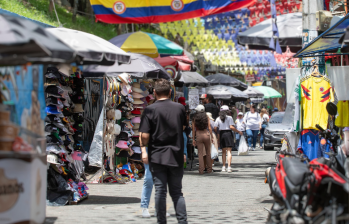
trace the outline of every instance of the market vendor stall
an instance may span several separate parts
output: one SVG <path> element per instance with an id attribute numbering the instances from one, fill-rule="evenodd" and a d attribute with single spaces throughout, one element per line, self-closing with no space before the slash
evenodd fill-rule
<path id="1" fill-rule="evenodd" d="M 129 64 L 124 64 L 120 66 L 88 66 L 84 72 L 85 76 L 89 79 L 99 78 L 103 78 L 103 108 L 95 132 L 88 157 L 91 166 L 95 166 L 101 168 L 95 175 L 90 178 L 91 183 L 119 183 L 134 182 L 144 174 L 144 169 L 140 154 L 141 152 L 138 138 L 139 132 L 140 117 L 148 103 L 152 103 L 154 99 L 152 92 L 153 79 L 161 78 L 170 79 L 169 74 L 152 58 L 139 54 L 131 53 L 131 60 Z"/>

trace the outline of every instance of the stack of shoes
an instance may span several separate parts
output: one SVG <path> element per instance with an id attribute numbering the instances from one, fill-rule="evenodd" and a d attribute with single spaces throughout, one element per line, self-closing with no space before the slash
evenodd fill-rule
<path id="1" fill-rule="evenodd" d="M 84 103 L 83 90 L 83 80 L 75 82 L 74 79 L 77 78 L 82 79 L 81 74 L 76 74 L 74 78 L 70 78 L 71 73 L 69 65 L 61 65 L 59 69 L 55 67 L 48 67 L 46 74 L 46 86 L 45 90 L 46 96 L 46 110 L 47 116 L 45 119 L 46 124 L 45 127 L 47 147 L 46 146 L 48 165 L 47 205 L 65 205 L 69 200 L 78 201 L 87 194 L 85 185 L 80 181 L 80 178 L 84 171 L 83 160 L 84 151 L 80 142 L 82 139 L 82 124 L 83 120 L 82 111 L 82 103 Z M 76 91 L 82 91 L 82 94 L 77 94 Z"/>

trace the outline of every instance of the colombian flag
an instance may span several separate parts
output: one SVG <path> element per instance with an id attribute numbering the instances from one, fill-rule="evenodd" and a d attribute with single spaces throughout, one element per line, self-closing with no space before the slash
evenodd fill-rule
<path id="1" fill-rule="evenodd" d="M 182 20 L 226 12 L 248 7 L 256 2 L 256 0 L 90 0 L 92 6 L 97 20 L 106 23 L 158 23 Z"/>

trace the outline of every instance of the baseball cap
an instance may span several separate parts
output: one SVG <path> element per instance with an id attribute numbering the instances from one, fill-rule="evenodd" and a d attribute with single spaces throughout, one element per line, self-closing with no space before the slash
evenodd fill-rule
<path id="1" fill-rule="evenodd" d="M 225 111 L 229 110 L 229 107 L 227 105 L 223 105 L 220 109 L 220 111 Z"/>
<path id="2" fill-rule="evenodd" d="M 198 112 L 205 112 L 205 107 L 203 105 L 199 105 L 194 109 Z"/>
<path id="3" fill-rule="evenodd" d="M 46 113 L 51 114 L 59 114 L 61 113 L 60 109 L 59 111 L 56 105 L 48 105 L 45 110 L 46 110 Z"/>
<path id="4" fill-rule="evenodd" d="M 50 123 L 61 123 L 61 118 L 56 116 L 57 115 L 47 115 L 44 121 Z"/>
<path id="5" fill-rule="evenodd" d="M 243 113 L 241 112 L 239 112 L 238 115 L 243 115 Z"/>
<path id="6" fill-rule="evenodd" d="M 65 107 L 64 106 L 63 111 L 64 116 L 68 116 L 72 115 L 72 112 L 71 112 L 69 107 Z"/>
<path id="7" fill-rule="evenodd" d="M 63 104 L 61 100 L 59 99 L 61 98 L 57 98 L 53 96 L 49 96 L 49 97 L 45 99 L 47 100 L 45 100 L 47 105 L 56 105 L 62 108 L 63 106 Z"/>
<path id="8" fill-rule="evenodd" d="M 125 132 L 121 132 L 119 135 L 119 140 L 128 141 L 129 139 L 129 135 Z"/>
<path id="9" fill-rule="evenodd" d="M 73 77 L 73 83 L 75 86 L 82 87 L 84 86 L 84 79 L 82 78 Z"/>
<path id="10" fill-rule="evenodd" d="M 61 97 L 64 91 L 61 87 L 54 85 L 50 85 L 46 87 L 45 92 L 49 94 L 53 94 L 52 95 Z"/>
<path id="11" fill-rule="evenodd" d="M 46 142 L 49 143 L 61 143 L 61 140 L 57 138 L 53 135 L 47 135 L 46 138 Z"/>
<path id="12" fill-rule="evenodd" d="M 84 121 L 84 118 L 81 113 L 75 113 L 73 116 L 73 117 L 75 121 L 76 122 L 80 123 Z"/>

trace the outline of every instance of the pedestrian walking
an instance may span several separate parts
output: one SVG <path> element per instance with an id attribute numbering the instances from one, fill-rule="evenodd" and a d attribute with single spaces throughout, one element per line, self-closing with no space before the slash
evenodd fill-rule
<path id="1" fill-rule="evenodd" d="M 243 118 L 243 113 L 241 112 L 239 112 L 237 118 L 235 122 L 236 128 L 237 130 L 242 132 L 245 137 L 246 134 L 246 125 Z M 236 148 L 238 149 L 239 147 L 240 139 L 242 135 L 241 135 L 238 133 L 236 133 Z"/>
<path id="2" fill-rule="evenodd" d="M 184 148 L 183 129 L 187 123 L 185 110 L 183 106 L 170 100 L 171 90 L 171 86 L 169 81 L 164 79 L 159 79 L 155 82 L 154 91 L 157 101 L 145 109 L 142 115 L 140 127 L 141 137 L 141 146 L 148 146 L 148 153 L 142 153 L 142 159 L 145 164 L 149 164 L 149 168 L 152 174 L 156 192 L 155 195 L 155 204 L 157 215 L 157 223 L 162 224 L 167 223 L 166 216 L 166 204 L 167 186 L 169 189 L 169 193 L 173 201 L 178 223 L 183 224 L 187 224 L 187 215 L 185 201 L 182 191 L 182 180 L 184 171 L 183 168 L 184 161 L 183 157 L 184 153 Z"/>
<path id="3" fill-rule="evenodd" d="M 217 155 L 218 153 L 218 147 L 217 134 L 215 130 L 215 122 L 213 118 L 212 119 L 212 114 L 208 112 L 206 113 L 209 119 L 210 124 L 212 132 L 213 138 L 213 144 L 216 150 L 217 150 Z M 215 159 L 212 159 L 212 166 L 213 168 L 214 164 Z M 219 160 L 217 157 L 216 160 L 217 161 L 219 162 Z"/>
<path id="4" fill-rule="evenodd" d="M 219 113 L 219 109 L 213 102 L 214 99 L 212 95 L 208 94 L 207 94 L 205 99 L 203 101 L 205 109 L 205 112 L 208 112 L 212 114 L 213 119 L 216 119 L 218 117 Z"/>
<path id="5" fill-rule="evenodd" d="M 197 147 L 198 151 L 199 163 L 199 174 L 203 174 L 206 167 L 207 165 L 207 173 L 211 173 L 212 171 L 211 147 L 211 142 L 213 142 L 213 136 L 211 127 L 208 116 L 205 112 L 205 108 L 203 105 L 199 105 L 195 108 L 196 112 L 193 122 L 193 145 Z M 206 163 L 204 162 L 206 159 Z"/>
<path id="6" fill-rule="evenodd" d="M 144 176 L 143 189 L 142 187 L 141 200 L 142 216 L 143 218 L 147 218 L 151 217 L 151 216 L 148 209 L 152 192 L 153 186 L 153 182 L 152 175 L 149 168 L 149 164 L 144 163 L 145 172 Z M 149 152 L 148 151 L 147 147 L 141 147 L 142 151 L 142 154 L 146 154 Z M 167 212 L 166 211 L 166 216 L 168 217 L 171 215 Z M 141 138 L 140 141 L 141 143 Z"/>
<path id="7" fill-rule="evenodd" d="M 184 146 L 184 169 L 186 169 L 187 165 L 187 161 L 188 155 L 187 150 L 188 152 L 187 148 L 188 138 L 186 131 L 187 126 L 183 128 L 183 132 Z M 186 114 L 187 124 L 188 124 L 187 107 L 186 102 L 185 104 L 185 99 L 184 97 L 180 97 L 179 99 L 178 97 L 178 103 L 182 104 L 185 108 Z"/>
<path id="8" fill-rule="evenodd" d="M 261 126 L 260 135 L 260 147 L 262 150 L 264 143 L 263 145 L 264 141 L 264 136 L 265 128 L 267 127 L 269 120 L 269 116 L 266 109 L 264 107 L 261 111 L 260 115 L 262 124 Z"/>
<path id="9" fill-rule="evenodd" d="M 232 131 L 237 132 L 242 135 L 242 132 L 237 130 L 235 127 L 235 124 L 232 117 L 227 115 L 229 111 L 229 107 L 225 105 L 223 105 L 220 110 L 219 116 L 216 120 L 215 125 L 216 130 L 219 134 L 218 133 L 219 144 L 222 149 L 222 161 L 223 163 L 222 172 L 226 172 L 225 162 L 226 164 L 226 155 L 227 153 L 228 161 L 228 166 L 227 170 L 228 172 L 232 172 L 231 165 L 231 157 L 232 159 L 231 151 L 233 146 L 234 148 L 234 142 L 233 135 Z"/>
<path id="10" fill-rule="evenodd" d="M 260 131 L 261 127 L 261 118 L 257 112 L 256 111 L 256 105 L 252 104 L 250 108 L 250 111 L 246 113 L 244 117 L 244 121 L 246 125 L 246 133 L 248 137 L 248 142 L 250 152 L 255 150 L 257 141 L 258 133 Z"/>

